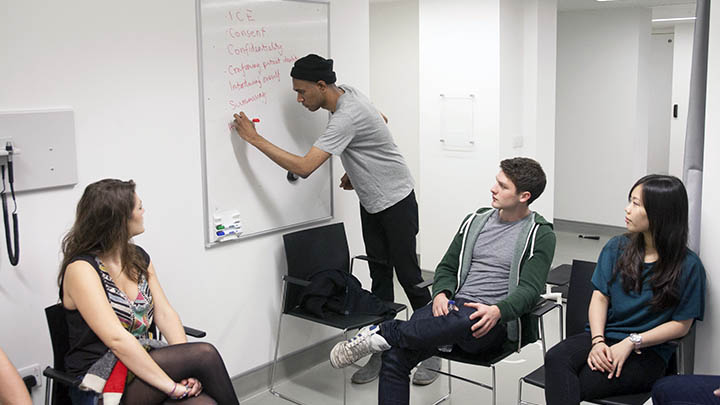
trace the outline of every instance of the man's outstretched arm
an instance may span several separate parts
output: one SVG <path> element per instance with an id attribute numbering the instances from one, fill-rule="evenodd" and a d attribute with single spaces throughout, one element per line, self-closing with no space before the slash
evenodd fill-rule
<path id="1" fill-rule="evenodd" d="M 254 124 L 243 112 L 234 115 L 233 127 L 235 128 L 239 136 L 247 142 L 254 146 L 274 162 L 283 168 L 304 178 L 306 178 L 325 162 L 332 155 L 314 146 L 310 150 L 305 156 L 301 156 L 290 153 L 272 143 L 257 133 Z"/>

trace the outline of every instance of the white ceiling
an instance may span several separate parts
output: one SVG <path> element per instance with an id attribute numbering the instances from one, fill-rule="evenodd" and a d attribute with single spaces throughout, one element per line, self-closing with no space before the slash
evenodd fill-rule
<path id="1" fill-rule="evenodd" d="M 587 9 L 597 9 L 613 7 L 652 7 L 674 5 L 680 5 L 695 4 L 695 1 L 687 0 L 621 0 L 600 2 L 595 0 L 558 0 L 558 10 L 561 11 Z"/>

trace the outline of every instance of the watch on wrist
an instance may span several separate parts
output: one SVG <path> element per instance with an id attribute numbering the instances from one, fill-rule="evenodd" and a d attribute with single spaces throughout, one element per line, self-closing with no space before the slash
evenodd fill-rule
<path id="1" fill-rule="evenodd" d="M 640 351 L 640 344 L 641 346 L 643 340 L 641 335 L 636 333 L 630 333 L 629 338 L 630 342 L 633 343 L 635 352 L 639 353 Z"/>

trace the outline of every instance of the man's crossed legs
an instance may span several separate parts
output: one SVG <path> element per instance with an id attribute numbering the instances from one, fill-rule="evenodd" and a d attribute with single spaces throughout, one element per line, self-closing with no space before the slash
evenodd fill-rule
<path id="1" fill-rule="evenodd" d="M 436 317 L 432 315 L 432 306 L 428 305 L 416 310 L 408 321 L 391 320 L 378 325 L 371 325 L 360 330 L 356 336 L 349 340 L 338 343 L 332 350 L 330 355 L 331 363 L 335 368 L 345 367 L 370 354 L 384 352 L 379 387 L 379 404 L 409 404 L 409 372 L 421 361 L 438 354 L 437 347 L 450 344 L 470 354 L 499 350 L 507 338 L 505 326 L 499 323 L 486 334 L 479 338 L 473 337 L 471 327 L 477 320 L 470 320 L 470 315 L 475 312 L 474 308 L 465 306 L 466 300 L 458 299 L 456 303 L 458 307 L 458 311 L 451 311 L 448 315 Z"/>

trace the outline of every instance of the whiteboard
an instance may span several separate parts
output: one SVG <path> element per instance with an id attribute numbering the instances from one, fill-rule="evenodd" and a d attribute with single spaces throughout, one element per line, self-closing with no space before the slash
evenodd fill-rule
<path id="1" fill-rule="evenodd" d="M 288 180 L 287 173 L 258 150 L 241 139 L 230 126 L 234 112 L 245 111 L 249 117 L 261 120 L 256 125 L 259 134 L 283 149 L 298 155 L 306 154 L 327 124 L 328 114 L 319 111 L 312 113 L 297 102 L 289 73 L 294 61 L 310 53 L 327 56 L 329 49 L 328 32 L 329 6 L 327 2 L 287 1 L 197 0 L 198 51 L 201 130 L 205 207 L 206 246 L 211 247 L 227 241 L 238 240 L 300 225 L 332 218 L 332 171 L 329 159 L 306 179 Z M 218 224 L 223 224 L 230 233 L 218 237 Z"/>

